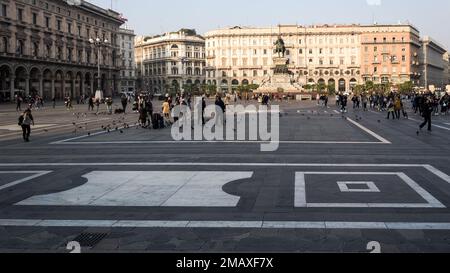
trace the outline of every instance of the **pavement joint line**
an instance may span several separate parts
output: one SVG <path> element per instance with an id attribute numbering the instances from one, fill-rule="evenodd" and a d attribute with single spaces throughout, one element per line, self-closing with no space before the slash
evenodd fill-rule
<path id="1" fill-rule="evenodd" d="M 34 175 L 26 177 L 22 179 L 17 180 L 0 186 L 0 191 L 17 185 L 34 179 L 51 173 L 54 171 L 0 171 L 0 174 L 6 173 L 21 174 L 34 174 Z"/>
<path id="2" fill-rule="evenodd" d="M 190 221 L 188 220 L 184 221 L 176 220 L 172 221 L 156 220 L 55 220 L 33 219 L 0 219 L 0 227 L 32 227 L 36 228 L 41 227 L 58 227 L 62 228 L 75 227 L 108 228 L 186 228 L 193 229 L 197 228 L 212 229 L 222 228 L 239 229 L 285 229 L 306 230 L 311 229 L 334 230 L 338 229 L 345 230 L 446 230 L 450 230 L 450 223 L 446 222 L 372 222 L 336 221 Z"/>

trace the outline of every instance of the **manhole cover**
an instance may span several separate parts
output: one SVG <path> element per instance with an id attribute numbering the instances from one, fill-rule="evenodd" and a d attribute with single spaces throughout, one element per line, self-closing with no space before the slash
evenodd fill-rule
<path id="1" fill-rule="evenodd" d="M 72 240 L 79 243 L 81 247 L 93 247 L 96 245 L 105 238 L 108 234 L 106 233 L 82 233 L 74 239 Z"/>

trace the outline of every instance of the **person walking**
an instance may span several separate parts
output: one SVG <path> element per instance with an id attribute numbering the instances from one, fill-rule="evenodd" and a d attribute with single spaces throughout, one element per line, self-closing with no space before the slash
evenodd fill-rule
<path id="1" fill-rule="evenodd" d="M 53 105 L 53 109 L 57 108 L 56 107 L 56 97 L 53 97 L 52 100 Z"/>
<path id="2" fill-rule="evenodd" d="M 420 130 L 422 130 L 427 124 L 428 126 L 428 131 L 431 132 L 432 130 L 432 123 L 431 119 L 433 111 L 433 104 L 431 100 L 426 98 L 424 98 L 424 102 L 422 106 L 422 114 L 424 118 L 424 122 L 419 126 Z"/>
<path id="3" fill-rule="evenodd" d="M 31 112 L 31 109 L 27 109 L 19 118 L 19 124 L 22 128 L 23 135 L 23 139 L 25 142 L 29 142 L 31 140 L 29 140 L 31 132 L 31 125 L 35 126 L 34 125 L 34 119 Z"/>
<path id="4" fill-rule="evenodd" d="M 394 102 L 391 100 L 389 100 L 387 108 L 388 115 L 387 118 L 389 120 L 392 113 L 392 117 L 394 121 L 396 118 L 395 113 L 395 109 Z"/>

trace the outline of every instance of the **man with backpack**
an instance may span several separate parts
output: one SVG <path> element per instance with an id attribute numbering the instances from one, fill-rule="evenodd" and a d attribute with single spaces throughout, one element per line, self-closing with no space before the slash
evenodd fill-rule
<path id="1" fill-rule="evenodd" d="M 31 125 L 35 126 L 34 125 L 34 119 L 33 117 L 30 109 L 27 109 L 19 118 L 19 126 L 23 127 L 22 128 L 23 134 L 23 138 L 25 142 L 29 142 L 31 140 L 29 140 L 31 132 Z"/>

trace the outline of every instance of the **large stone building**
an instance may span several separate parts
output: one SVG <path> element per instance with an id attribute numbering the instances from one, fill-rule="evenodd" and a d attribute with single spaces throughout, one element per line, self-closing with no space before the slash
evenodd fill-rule
<path id="1" fill-rule="evenodd" d="M 117 34 L 123 22 L 119 13 L 101 8 L 82 0 L 77 1 L 59 0 L 0 0 L 0 69 L 1 75 L 0 88 L 2 97 L 10 99 L 19 92 L 25 95 L 34 94 L 39 94 L 48 99 L 55 97 L 59 99 L 69 95 L 75 97 L 85 94 L 93 94 L 98 89 L 97 78 L 97 48 L 89 42 L 90 38 L 99 38 L 103 41 L 109 40 L 101 49 L 101 88 L 107 96 L 119 91 L 119 64 L 118 60 L 119 46 Z"/>
<path id="2" fill-rule="evenodd" d="M 120 48 L 121 55 L 122 69 L 120 72 L 121 92 L 136 92 L 136 68 L 134 48 L 134 42 L 135 36 L 134 31 L 129 29 L 121 28 L 118 33 Z"/>
<path id="3" fill-rule="evenodd" d="M 446 87 L 447 81 L 447 75 L 448 63 L 445 59 L 446 49 L 435 40 L 427 36 L 420 40 L 422 45 L 420 53 L 420 59 L 422 74 L 420 80 L 420 86 L 426 88 L 435 88 L 442 89 Z"/>
<path id="4" fill-rule="evenodd" d="M 203 37 L 196 34 L 195 30 L 183 29 L 179 31 L 151 37 L 137 37 L 135 43 L 135 55 L 138 72 L 139 84 L 140 89 L 154 93 L 162 93 L 177 92 L 187 88 L 198 87 L 205 82 L 205 75 L 204 71 L 205 63 L 205 42 Z"/>
<path id="5" fill-rule="evenodd" d="M 407 81 L 412 81 L 417 83 L 420 76 L 418 57 L 420 45 L 419 38 L 419 30 L 409 25 L 372 25 L 368 26 L 354 25 L 326 25 L 305 27 L 296 25 L 282 25 L 272 28 L 250 28 L 236 27 L 211 31 L 205 34 L 207 58 L 206 76 L 208 84 L 217 85 L 221 91 L 231 91 L 236 89 L 238 85 L 253 83 L 261 85 L 273 76 L 274 43 L 280 35 L 287 46 L 286 56 L 289 60 L 289 70 L 293 73 L 291 81 L 303 86 L 321 83 L 339 91 L 351 90 L 354 86 L 368 80 L 378 83 L 386 82 L 401 83 Z"/>

